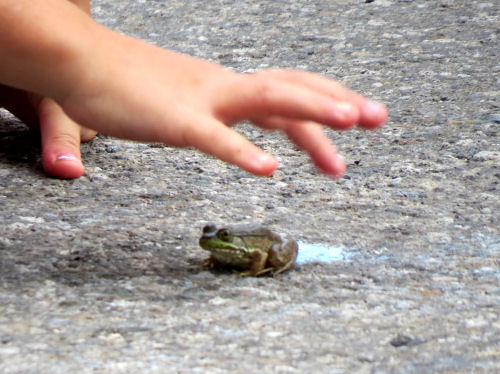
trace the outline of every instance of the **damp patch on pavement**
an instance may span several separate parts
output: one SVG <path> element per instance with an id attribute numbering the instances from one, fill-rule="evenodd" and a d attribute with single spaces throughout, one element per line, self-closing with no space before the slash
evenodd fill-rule
<path id="1" fill-rule="evenodd" d="M 329 263 L 337 261 L 350 261 L 350 254 L 345 247 L 337 246 L 331 246 L 326 244 L 318 243 L 310 243 L 298 241 L 299 250 L 298 255 L 296 262 L 299 264 L 303 264 L 313 262 L 318 262 Z"/>

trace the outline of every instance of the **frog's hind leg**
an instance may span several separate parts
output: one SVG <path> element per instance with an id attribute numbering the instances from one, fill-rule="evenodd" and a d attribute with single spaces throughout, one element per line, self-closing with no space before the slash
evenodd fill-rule
<path id="1" fill-rule="evenodd" d="M 277 265 L 277 266 L 272 273 L 273 277 L 292 268 L 295 264 L 298 253 L 298 244 L 294 241 L 289 241 L 286 245 L 287 250 L 290 255 L 290 259 L 285 263 L 281 266 Z M 271 257 L 271 254 L 273 258 L 278 264 L 280 261 L 280 256 L 284 256 L 283 255 L 278 248 L 278 250 L 273 249 L 270 254 Z"/>
<path id="2" fill-rule="evenodd" d="M 290 269 L 294 266 L 295 262 L 295 258 L 293 258 L 283 266 L 278 269 L 275 270 L 272 275 L 273 275 L 273 277 L 277 275 Z"/>
<path id="3" fill-rule="evenodd" d="M 254 275 L 257 277 L 271 273 L 272 277 L 273 277 L 281 273 L 290 269 L 294 266 L 295 260 L 296 259 L 292 259 L 282 267 L 277 269 L 273 267 L 269 267 L 261 270 Z"/>
<path id="4" fill-rule="evenodd" d="M 257 277 L 268 274 L 268 273 L 272 273 L 274 276 L 274 268 L 270 267 L 263 269 L 256 273 L 255 276 Z"/>

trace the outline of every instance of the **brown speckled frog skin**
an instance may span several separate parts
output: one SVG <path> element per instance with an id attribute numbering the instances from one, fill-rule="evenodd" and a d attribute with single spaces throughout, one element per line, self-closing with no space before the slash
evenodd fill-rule
<path id="1" fill-rule="evenodd" d="M 262 226 L 251 226 L 227 227 L 217 228 L 215 225 L 211 224 L 204 227 L 199 243 L 202 248 L 211 252 L 211 256 L 209 261 L 212 266 L 217 266 L 230 267 L 242 270 L 239 275 L 246 276 L 258 276 L 266 274 L 276 275 L 293 267 L 298 253 L 298 246 L 295 240 L 284 241 L 281 236 Z"/>

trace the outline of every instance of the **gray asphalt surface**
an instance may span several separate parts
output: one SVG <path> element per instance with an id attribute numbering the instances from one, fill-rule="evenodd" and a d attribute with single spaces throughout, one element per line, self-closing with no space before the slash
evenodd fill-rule
<path id="1" fill-rule="evenodd" d="M 500 373 L 500 151 L 499 58 L 500 4 L 496 1 L 416 1 L 376 0 L 370 3 L 344 0 L 242 1 L 215 0 L 210 2 L 93 0 L 94 17 L 107 26 L 168 48 L 215 61 L 241 72 L 270 67 L 302 68 L 324 74 L 387 104 L 391 119 L 381 131 L 329 132 L 350 165 L 346 177 L 336 182 L 318 173 L 307 158 L 281 135 L 265 133 L 246 124 L 237 129 L 280 159 L 280 168 L 272 178 L 255 177 L 198 152 L 122 141 L 101 136 L 82 147 L 86 176 L 70 182 L 46 178 L 40 166 L 38 137 L 3 112 L 0 126 L 0 373 Z M 307 243 L 318 243 L 342 249 L 345 256 L 330 263 L 305 262 L 276 278 L 241 278 L 229 272 L 209 271 L 201 264 L 208 254 L 196 245 L 203 226 L 207 223 L 262 223 Z"/>

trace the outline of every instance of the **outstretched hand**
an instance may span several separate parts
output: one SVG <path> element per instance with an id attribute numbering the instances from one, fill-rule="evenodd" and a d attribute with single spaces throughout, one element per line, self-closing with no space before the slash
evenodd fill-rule
<path id="1" fill-rule="evenodd" d="M 193 146 L 205 152 L 257 175 L 270 175 L 277 167 L 277 160 L 253 144 L 228 126 L 247 119 L 259 127 L 284 131 L 291 140 L 308 153 L 319 168 L 327 174 L 341 177 L 346 165 L 322 130 L 322 125 L 343 131 L 357 125 L 370 129 L 380 127 L 387 120 L 387 111 L 383 105 L 369 100 L 331 80 L 305 71 L 269 70 L 251 74 L 239 74 L 215 64 L 156 47 L 135 39 L 102 28 L 92 60 L 84 61 L 76 88 L 58 101 L 71 118 L 80 124 L 108 135 L 135 140 L 160 142 L 177 147 Z"/>

